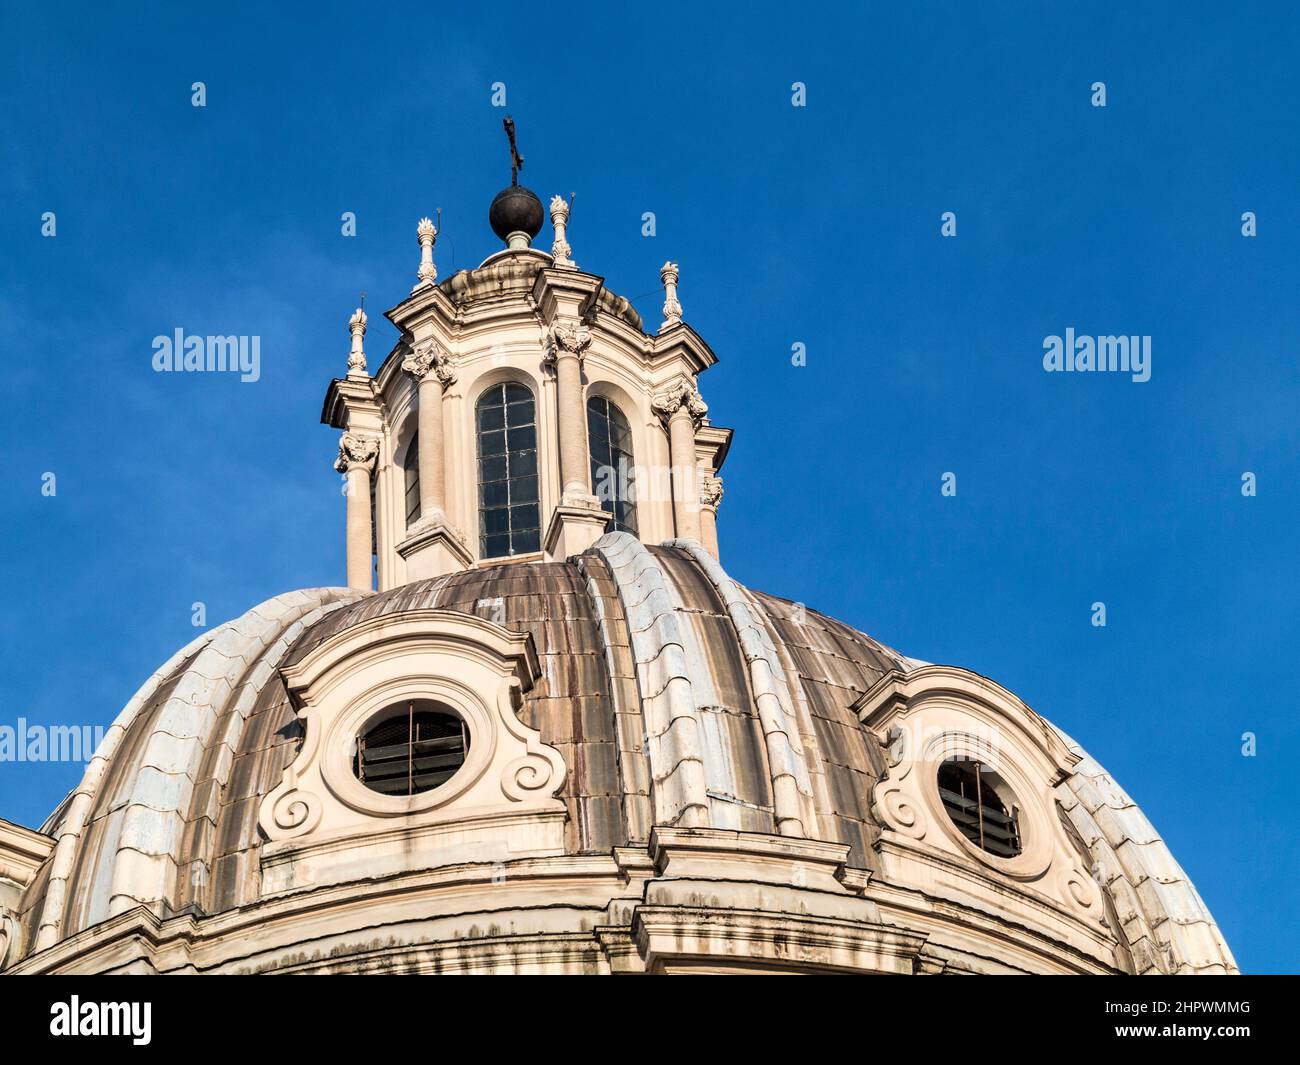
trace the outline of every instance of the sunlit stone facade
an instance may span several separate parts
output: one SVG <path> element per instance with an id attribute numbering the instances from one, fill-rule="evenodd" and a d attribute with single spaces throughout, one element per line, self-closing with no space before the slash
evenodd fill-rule
<path id="1" fill-rule="evenodd" d="M 699 381 L 716 357 L 688 323 L 676 264 L 663 266 L 664 319 L 650 332 L 630 303 L 576 264 L 565 201 L 551 201 L 552 251 L 535 249 L 542 204 L 515 185 L 493 203 L 492 224 L 506 245 L 476 268 L 437 281 L 435 224 L 419 222 L 413 289 L 387 313 L 400 339 L 372 371 L 364 310 L 351 315 L 345 375 L 329 384 L 322 420 L 340 432 L 337 470 L 346 480 L 346 586 L 289 592 L 205 633 L 159 668 L 121 712 L 79 784 L 37 833 L 0 822 L 0 968 L 12 973 L 538 972 L 1233 973 L 1234 961 L 1204 904 L 1147 819 L 1098 763 L 1008 690 L 974 672 L 909 658 L 833 619 L 733 582 L 719 552 L 720 473 L 732 433 L 713 424 Z M 746 530 L 722 524 L 722 544 Z"/>

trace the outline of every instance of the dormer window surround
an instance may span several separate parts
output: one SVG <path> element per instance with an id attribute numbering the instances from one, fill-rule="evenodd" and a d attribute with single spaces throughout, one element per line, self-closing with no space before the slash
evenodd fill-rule
<path id="1" fill-rule="evenodd" d="M 1026 705 L 997 683 L 957 667 L 924 665 L 907 672 L 889 671 L 853 705 L 861 723 L 879 743 L 886 769 L 872 790 L 872 807 L 883 828 L 876 846 L 883 866 L 899 883 L 929 883 L 936 894 L 954 899 L 978 896 L 993 912 L 1037 912 L 1044 930 L 1094 948 L 1105 925 L 1100 889 L 1062 825 L 1054 790 L 1078 761 L 1055 732 Z"/>
<path id="2" fill-rule="evenodd" d="M 386 615 L 350 626 L 281 671 L 304 729 L 304 741 L 281 783 L 261 803 L 258 826 L 269 841 L 262 854 L 263 888 L 269 892 L 292 890 L 297 884 L 339 882 L 367 875 L 518 857 L 521 833 L 538 855 L 562 853 L 565 807 L 557 797 L 566 770 L 560 754 L 518 719 L 523 694 L 540 675 L 532 638 L 476 616 L 442 610 L 416 610 Z"/>

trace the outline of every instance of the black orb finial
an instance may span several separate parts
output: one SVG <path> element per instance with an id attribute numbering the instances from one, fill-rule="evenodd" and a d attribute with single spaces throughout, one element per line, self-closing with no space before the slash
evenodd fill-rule
<path id="1" fill-rule="evenodd" d="M 518 184 L 518 173 L 523 168 L 524 158 L 518 153 L 515 124 L 508 114 L 503 121 L 511 152 L 511 186 L 498 193 L 492 202 L 489 212 L 489 222 L 496 235 L 512 247 L 527 247 L 542 228 L 544 213 L 541 201 L 532 191 Z"/>

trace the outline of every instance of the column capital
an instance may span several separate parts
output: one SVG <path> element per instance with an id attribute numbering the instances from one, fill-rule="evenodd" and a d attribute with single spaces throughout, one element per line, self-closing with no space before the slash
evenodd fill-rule
<path id="1" fill-rule="evenodd" d="M 666 424 L 679 409 L 685 408 L 692 420 L 694 427 L 698 429 L 709 410 L 694 382 L 683 378 L 670 387 L 655 394 L 651 401 L 652 408 Z"/>
<path id="2" fill-rule="evenodd" d="M 378 437 L 348 432 L 344 432 L 340 438 L 338 455 L 334 467 L 339 473 L 348 473 L 355 469 L 370 472 L 374 470 L 378 457 L 380 441 Z"/>
<path id="3" fill-rule="evenodd" d="M 592 339 L 591 331 L 579 318 L 564 316 L 557 317 L 551 325 L 546 327 L 544 357 L 546 362 L 553 363 L 564 354 L 571 354 L 581 360 L 590 344 Z"/>
<path id="4" fill-rule="evenodd" d="M 456 360 L 435 341 L 427 340 L 416 345 L 410 353 L 402 361 L 401 368 L 415 378 L 417 382 L 422 382 L 430 373 L 434 374 L 445 390 L 458 379 L 454 367 Z"/>
<path id="5" fill-rule="evenodd" d="M 702 479 L 701 488 L 701 506 L 716 512 L 720 505 L 723 495 L 723 482 L 721 478 L 716 476 L 707 476 Z"/>

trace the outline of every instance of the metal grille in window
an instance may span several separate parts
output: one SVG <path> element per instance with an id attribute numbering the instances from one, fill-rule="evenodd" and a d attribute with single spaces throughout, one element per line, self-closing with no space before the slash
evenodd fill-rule
<path id="1" fill-rule="evenodd" d="M 1015 808 L 1009 810 L 998 789 L 996 774 L 976 760 L 955 759 L 946 761 L 939 767 L 938 780 L 939 793 L 947 814 L 965 837 L 987 852 L 1005 858 L 1015 857 L 1022 851 Z"/>
<path id="2" fill-rule="evenodd" d="M 591 396 L 587 405 L 592 492 L 600 499 L 603 509 L 611 515 L 606 531 L 625 531 L 635 535 L 637 531 L 632 441 L 629 423 L 619 408 L 603 396 Z"/>
<path id="3" fill-rule="evenodd" d="M 388 795 L 411 796 L 432 790 L 450 779 L 463 764 L 469 749 L 469 736 L 462 719 L 429 700 L 412 700 L 387 709 L 385 716 L 358 738 L 354 769 L 357 778 L 370 789 Z"/>
<path id="4" fill-rule="evenodd" d="M 406 451 L 403 464 L 404 476 L 405 510 L 405 521 L 408 528 L 414 524 L 420 516 L 421 511 L 419 481 L 418 432 L 413 434 Z"/>
<path id="5" fill-rule="evenodd" d="M 488 390 L 479 400 L 476 407 L 479 475 L 480 548 L 483 559 L 540 551 L 540 512 L 538 490 L 537 445 L 534 397 L 529 389 L 517 383 L 503 383 Z"/>

